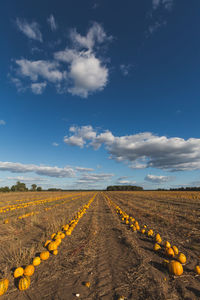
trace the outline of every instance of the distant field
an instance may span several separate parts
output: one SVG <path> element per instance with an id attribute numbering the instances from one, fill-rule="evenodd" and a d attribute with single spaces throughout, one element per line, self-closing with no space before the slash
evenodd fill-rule
<path id="1" fill-rule="evenodd" d="M 9 278 L 9 287 L 2 299 L 59 299 L 72 300 L 77 298 L 94 300 L 103 299 L 124 299 L 200 299 L 200 278 L 194 271 L 194 267 L 200 263 L 200 192 L 143 192 L 37 192 L 0 194 L 0 270 L 1 278 Z M 24 292 L 18 290 L 19 278 L 14 280 L 13 271 L 18 267 L 24 267 L 32 263 L 33 258 L 39 256 L 41 252 L 48 249 L 48 245 L 44 247 L 45 241 L 58 239 L 61 232 L 65 235 L 58 247 L 58 254 L 54 256 L 52 250 L 48 260 L 35 267 L 35 271 L 31 278 L 30 287 Z M 169 273 L 167 266 L 162 265 L 164 259 L 172 260 L 166 254 L 164 248 L 164 241 L 168 241 L 186 255 L 187 260 L 183 267 L 183 275 L 175 276 Z M 162 237 L 161 248 L 157 253 L 153 249 L 157 232 Z M 151 228 L 154 234 L 150 237 L 147 233 Z M 137 230 L 133 230 L 137 220 L 139 226 Z M 145 233 L 140 232 L 145 227 Z M 59 231 L 56 236 L 50 236 Z M 173 258 L 178 261 L 178 255 Z"/>

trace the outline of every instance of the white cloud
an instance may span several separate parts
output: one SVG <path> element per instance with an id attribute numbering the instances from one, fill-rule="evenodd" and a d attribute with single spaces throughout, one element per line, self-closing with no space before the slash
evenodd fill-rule
<path id="1" fill-rule="evenodd" d="M 80 35 L 76 30 L 76 29 L 71 30 L 70 36 L 72 41 L 75 45 L 76 46 L 81 48 L 85 48 L 89 50 L 91 50 L 93 49 L 95 45 L 100 44 L 106 41 L 112 40 L 112 36 L 107 36 L 103 28 L 99 23 L 95 22 L 94 22 L 90 28 L 85 36 Z"/>
<path id="2" fill-rule="evenodd" d="M 59 145 L 58 143 L 54 142 L 51 144 L 56 147 L 60 146 Z"/>
<path id="3" fill-rule="evenodd" d="M 167 182 L 171 180 L 172 180 L 172 178 L 167 176 L 160 176 L 148 174 L 145 178 L 145 180 L 153 183 L 159 183 L 157 184 Z"/>
<path id="4" fill-rule="evenodd" d="M 59 168 L 59 167 L 44 166 L 42 165 L 40 166 L 32 164 L 27 164 L 8 162 L 0 162 L 0 171 L 9 171 L 13 173 L 22 173 L 33 172 L 39 175 L 43 175 L 51 177 L 64 178 L 70 178 L 75 176 L 75 171 L 70 167 Z"/>
<path id="5" fill-rule="evenodd" d="M 38 95 L 43 93 L 44 89 L 45 89 L 47 84 L 45 83 L 47 82 L 43 82 L 39 83 L 32 83 L 31 85 L 31 89 L 33 93 Z"/>
<path id="6" fill-rule="evenodd" d="M 97 184 L 95 183 L 106 181 L 106 182 L 114 176 L 114 174 L 98 173 L 100 174 L 90 173 L 91 174 L 86 173 L 84 174 L 82 174 L 84 175 L 80 177 L 77 181 L 77 183 L 82 184 L 86 184 L 84 183 L 90 184 L 88 183 L 93 184 Z"/>
<path id="7" fill-rule="evenodd" d="M 117 184 L 128 185 L 132 185 L 136 184 L 136 181 L 126 180 L 119 180 L 118 179 Z"/>
<path id="8" fill-rule="evenodd" d="M 0 120 L 0 125 L 6 125 L 6 122 L 4 120 Z"/>
<path id="9" fill-rule="evenodd" d="M 180 171 L 200 169 L 200 139 L 194 138 L 190 138 L 186 140 L 177 137 L 171 138 L 164 136 L 157 136 L 149 132 L 147 132 L 119 137 L 114 135 L 108 130 L 99 134 L 90 126 L 77 127 L 73 126 L 71 132 L 72 134 L 64 138 L 65 143 L 82 147 L 91 145 L 97 150 L 103 143 L 109 154 L 111 159 L 114 159 L 120 162 L 128 162 L 131 168 L 142 168 L 149 167 L 174 171 Z M 89 136 L 85 135 L 85 130 L 90 132 L 93 135 Z"/>
<path id="10" fill-rule="evenodd" d="M 48 180 L 49 179 L 38 177 L 30 177 L 19 176 L 15 177 L 7 177 L 7 180 L 21 181 L 29 183 L 32 182 L 39 182 L 37 183 L 41 182 L 44 183 L 42 182 L 47 182 Z"/>
<path id="11" fill-rule="evenodd" d="M 102 91 L 107 84 L 108 80 L 108 69 L 99 58 L 96 57 L 96 53 L 94 51 L 95 46 L 111 39 L 113 37 L 108 37 L 100 24 L 94 23 L 88 31 L 85 37 L 77 33 L 76 29 L 72 30 L 70 35 L 74 48 L 67 48 L 63 51 L 59 51 L 54 54 L 55 59 L 68 64 L 69 72 L 69 78 L 71 82 L 71 86 L 67 89 L 72 95 L 76 95 L 85 98 L 90 94 L 96 91 Z"/>
<path id="12" fill-rule="evenodd" d="M 38 23 L 35 22 L 29 23 L 25 20 L 23 20 L 23 21 L 17 18 L 16 23 L 17 25 L 19 30 L 25 34 L 28 38 L 42 42 L 43 41 L 41 32 L 40 31 Z"/>
<path id="13" fill-rule="evenodd" d="M 47 18 L 47 22 L 49 25 L 52 31 L 55 31 L 57 28 L 57 24 L 56 24 L 54 16 L 52 14 L 48 17 L 50 18 Z"/>
<path id="14" fill-rule="evenodd" d="M 32 81 L 37 81 L 39 77 L 43 78 L 51 82 L 55 83 L 61 81 L 66 78 L 66 72 L 61 72 L 59 69 L 59 65 L 57 62 L 43 61 L 45 60 L 32 61 L 25 59 L 19 59 L 21 60 L 16 60 L 16 64 L 19 66 L 18 73 L 20 75 L 25 77 L 29 77 Z"/>
<path id="15" fill-rule="evenodd" d="M 123 75 L 126 76 L 128 75 L 130 70 L 131 66 L 130 64 L 126 65 L 125 64 L 121 64 L 120 67 L 120 69 Z"/>
<path id="16" fill-rule="evenodd" d="M 95 170 L 92 168 L 78 167 L 75 168 L 75 169 L 80 172 L 90 172 Z"/>
<path id="17" fill-rule="evenodd" d="M 96 58 L 92 52 L 88 51 L 83 51 L 79 52 L 76 50 L 68 49 L 63 50 L 65 51 L 60 51 L 55 53 L 55 57 L 57 60 L 69 63 L 69 73 L 68 75 L 71 80 L 71 87 L 68 88 L 68 92 L 74 95 L 80 96 L 84 98 L 88 97 L 88 95 L 96 91 L 100 91 L 106 86 L 108 79 L 108 71 L 107 67 L 102 65 L 100 59 Z"/>
<path id="18" fill-rule="evenodd" d="M 160 7 L 161 7 L 167 10 L 171 10 L 174 2 L 174 0 L 152 0 L 153 10 L 154 8 L 154 10 L 159 8 Z"/>

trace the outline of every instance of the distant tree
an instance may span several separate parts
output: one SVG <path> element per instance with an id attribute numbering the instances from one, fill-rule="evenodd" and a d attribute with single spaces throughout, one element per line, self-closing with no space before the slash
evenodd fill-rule
<path id="1" fill-rule="evenodd" d="M 37 191 L 42 191 L 42 187 L 37 187 Z"/>
<path id="2" fill-rule="evenodd" d="M 35 191 L 36 191 L 37 185 L 35 184 L 33 184 L 31 185 L 32 189 L 30 190 Z"/>
<path id="3" fill-rule="evenodd" d="M 19 191 L 23 192 L 24 191 L 28 191 L 28 189 L 25 184 L 26 183 L 22 183 L 19 181 L 15 184 L 17 185 L 13 185 L 11 188 L 11 191 Z"/>
<path id="4" fill-rule="evenodd" d="M 109 186 L 107 187 L 107 191 L 139 191 L 143 190 L 143 188 L 139 186 L 123 185 L 116 185 L 114 186 Z"/>
<path id="5" fill-rule="evenodd" d="M 10 192 L 10 188 L 7 186 L 3 187 L 1 187 L 0 190 L 0 192 Z"/>

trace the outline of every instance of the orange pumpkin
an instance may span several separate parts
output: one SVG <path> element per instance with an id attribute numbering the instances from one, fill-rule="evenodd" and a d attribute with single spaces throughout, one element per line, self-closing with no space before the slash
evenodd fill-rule
<path id="1" fill-rule="evenodd" d="M 25 290 L 29 288 L 30 284 L 30 277 L 26 276 L 22 277 L 19 281 L 19 283 L 18 286 L 19 290 Z"/>
<path id="2" fill-rule="evenodd" d="M 33 266 L 37 266 L 40 265 L 41 261 L 40 257 L 35 257 L 33 260 Z"/>
<path id="3" fill-rule="evenodd" d="M 177 247 L 175 246 L 173 246 L 172 249 L 174 250 L 174 254 L 177 255 L 178 255 L 179 251 Z"/>
<path id="4" fill-rule="evenodd" d="M 196 267 L 195 265 L 195 270 L 196 274 L 200 275 L 200 266 L 198 264 Z"/>
<path id="5" fill-rule="evenodd" d="M 23 275 L 24 273 L 24 269 L 21 267 L 17 268 L 16 268 L 14 272 L 14 278 L 17 278 Z"/>
<path id="6" fill-rule="evenodd" d="M 155 251 L 157 251 L 161 249 L 161 246 L 157 243 L 155 243 L 153 249 Z"/>
<path id="7" fill-rule="evenodd" d="M 49 251 L 44 251 L 40 253 L 40 259 L 43 260 L 47 260 L 48 259 L 50 255 Z"/>
<path id="8" fill-rule="evenodd" d="M 51 251 L 56 250 L 58 245 L 57 244 L 56 242 L 52 242 L 48 244 L 48 250 Z"/>
<path id="9" fill-rule="evenodd" d="M 186 257 L 183 253 L 179 253 L 178 258 L 179 262 L 183 264 L 187 263 L 186 262 Z"/>
<path id="10" fill-rule="evenodd" d="M 0 280 L 0 296 L 4 294 L 7 290 L 8 289 L 9 281 L 8 279 L 4 279 Z"/>
<path id="11" fill-rule="evenodd" d="M 171 248 L 166 248 L 165 252 L 167 256 L 172 257 L 174 257 L 174 250 Z"/>
<path id="12" fill-rule="evenodd" d="M 166 241 L 165 240 L 164 247 L 167 248 L 171 248 L 171 246 L 170 242 Z"/>
<path id="13" fill-rule="evenodd" d="M 58 250 L 57 249 L 52 252 L 54 254 L 52 255 L 57 255 L 58 254 Z"/>
<path id="14" fill-rule="evenodd" d="M 24 271 L 24 275 L 27 276 L 32 276 L 34 273 L 35 269 L 33 265 L 29 265 L 25 267 Z"/>
<path id="15" fill-rule="evenodd" d="M 169 261 L 168 268 L 170 273 L 174 275 L 178 275 L 178 276 L 182 275 L 183 271 L 183 268 L 180 262 L 173 260 L 170 262 Z"/>

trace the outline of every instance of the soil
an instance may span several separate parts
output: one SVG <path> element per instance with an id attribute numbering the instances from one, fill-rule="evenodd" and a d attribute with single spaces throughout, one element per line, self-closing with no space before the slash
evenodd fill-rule
<path id="1" fill-rule="evenodd" d="M 200 276 L 195 276 L 194 267 L 199 261 L 199 248 L 190 246 L 193 237 L 198 241 L 200 231 L 192 229 L 199 229 L 199 218 L 194 216 L 193 224 L 191 224 L 192 213 L 186 215 L 189 205 L 186 200 L 177 201 L 161 199 L 151 199 L 147 202 L 147 194 L 141 198 L 141 194 L 113 192 L 106 193 L 98 192 L 90 207 L 81 219 L 71 235 L 66 237 L 59 247 L 59 252 L 57 256 L 51 255 L 50 259 L 37 267 L 35 273 L 31 278 L 31 287 L 27 290 L 21 293 L 14 285 L 0 298 L 10 300 L 41 299 L 64 300 L 83 299 L 92 300 L 104 300 L 120 299 L 128 299 L 141 300 L 146 299 L 187 300 L 200 299 Z M 147 224 L 156 232 L 160 233 L 163 239 L 167 239 L 178 247 L 187 257 L 188 262 L 184 267 L 184 272 L 182 276 L 171 276 L 162 264 L 164 256 L 153 251 L 153 240 L 138 232 L 133 232 L 130 227 L 122 222 L 114 207 L 107 199 L 105 194 L 131 216 L 135 217 L 141 225 Z M 169 210 L 171 206 L 176 207 L 174 220 L 169 218 Z M 200 202 L 196 201 L 196 214 L 199 214 Z M 72 207 L 74 211 L 81 206 L 79 202 L 79 207 L 73 202 Z M 91 194 L 83 199 L 84 204 L 91 198 Z M 155 207 L 159 207 L 158 203 L 162 203 L 160 211 Z M 90 284 L 88 288 L 85 283 Z"/>

